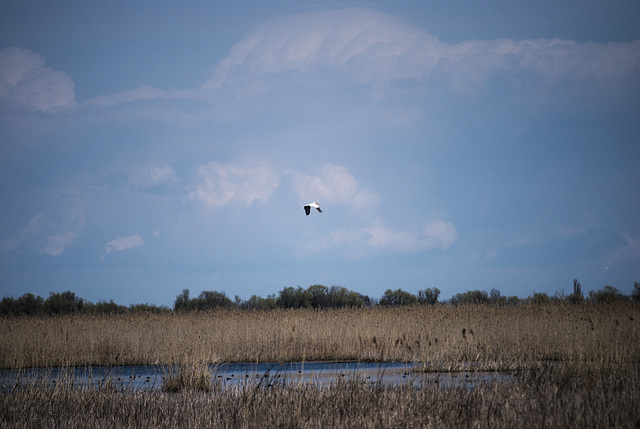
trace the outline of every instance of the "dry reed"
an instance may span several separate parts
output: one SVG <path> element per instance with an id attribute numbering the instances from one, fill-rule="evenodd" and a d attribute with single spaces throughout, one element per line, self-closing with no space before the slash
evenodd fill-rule
<path id="1" fill-rule="evenodd" d="M 159 315 L 68 316 L 0 319 L 0 364 L 5 368 L 162 363 L 168 369 L 161 390 L 118 389 L 110 382 L 87 388 L 76 384 L 70 377 L 52 384 L 46 376 L 9 386 L 0 391 L 0 427 L 307 427 L 636 427 L 640 426 L 640 307 L 627 303 L 604 306 L 586 305 L 516 306 L 443 306 L 314 311 L 310 310 L 282 310 L 263 312 L 229 311 Z M 219 362 L 298 361 L 302 360 L 421 361 L 425 371 L 518 369 L 516 377 L 467 387 L 436 384 L 395 386 L 353 379 L 321 384 L 289 384 L 272 380 L 249 381 L 234 388 L 218 388 L 207 364 Z"/>
<path id="2" fill-rule="evenodd" d="M 207 364 L 195 363 L 191 365 L 183 364 L 178 367 L 170 366 L 165 367 L 162 387 L 162 391 L 167 392 L 180 392 L 186 390 L 196 390 L 206 392 L 211 392 L 213 384 L 213 377 L 214 371 Z"/>
<path id="3" fill-rule="evenodd" d="M 561 366 L 544 371 L 527 371 L 511 381 L 480 384 L 471 389 L 439 386 L 435 383 L 418 389 L 410 385 L 394 386 L 341 379 L 326 385 L 307 384 L 289 385 L 278 383 L 247 383 L 237 388 L 205 392 L 197 390 L 181 390 L 178 394 L 159 391 L 115 390 L 107 386 L 91 389 L 78 389 L 65 384 L 51 388 L 45 382 L 21 385 L 0 394 L 0 427 L 22 428 L 59 427 L 155 427 L 288 427 L 292 428 L 357 427 L 369 428 L 380 427 L 481 427 L 501 428 L 524 427 L 638 427 L 640 423 L 640 374 L 637 367 L 623 375 L 614 371 L 584 372 L 564 371 Z"/>
<path id="4" fill-rule="evenodd" d="M 488 369 L 497 370 L 524 368 L 544 362 L 561 362 L 596 368 L 640 363 L 640 306 L 622 303 L 614 305 L 546 305 L 499 306 L 477 305 L 451 306 L 442 305 L 404 308 L 347 309 L 318 311 L 305 309 L 262 311 L 223 310 L 197 313 L 11 317 L 0 319 L 0 368 L 141 364 L 186 365 L 225 362 L 276 362 L 326 360 L 379 361 L 404 361 L 423 362 L 426 370 Z"/>

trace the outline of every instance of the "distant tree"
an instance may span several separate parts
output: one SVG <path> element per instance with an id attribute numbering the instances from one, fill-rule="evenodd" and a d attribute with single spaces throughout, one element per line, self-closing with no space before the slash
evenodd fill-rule
<path id="1" fill-rule="evenodd" d="M 498 304 L 502 305 L 507 303 L 507 297 L 501 295 L 500 289 L 492 288 L 489 293 L 489 302 L 493 304 Z"/>
<path id="2" fill-rule="evenodd" d="M 542 305 L 549 304 L 551 301 L 550 297 L 545 293 L 538 293 L 534 292 L 532 297 L 530 298 L 530 302 L 537 305 Z"/>
<path id="3" fill-rule="evenodd" d="M 244 309 L 255 310 L 271 310 L 277 308 L 276 298 L 275 294 L 267 295 L 267 298 L 263 298 L 257 295 L 252 295 L 249 299 L 245 301 L 240 304 L 240 308 Z"/>
<path id="4" fill-rule="evenodd" d="M 422 290 L 418 291 L 417 299 L 419 303 L 423 305 L 428 304 L 430 305 L 438 303 L 438 298 L 440 294 L 440 290 L 436 287 L 433 288 L 429 288 Z"/>
<path id="5" fill-rule="evenodd" d="M 334 285 L 329 288 L 327 293 L 328 297 L 329 306 L 333 308 L 356 307 L 360 307 L 370 305 L 370 301 L 369 297 L 365 296 L 341 286 Z"/>
<path id="6" fill-rule="evenodd" d="M 261 308 L 265 309 L 266 310 L 272 310 L 277 308 L 277 298 L 275 294 L 270 294 L 265 298 L 261 298 Z"/>
<path id="7" fill-rule="evenodd" d="M 515 296 L 510 296 L 506 299 L 506 303 L 510 305 L 517 305 L 522 303 L 521 299 L 519 297 Z"/>
<path id="8" fill-rule="evenodd" d="M 594 302 L 599 303 L 610 303 L 627 300 L 628 298 L 627 296 L 622 294 L 618 289 L 612 286 L 604 286 L 603 289 L 589 292 L 589 299 Z"/>
<path id="9" fill-rule="evenodd" d="M 190 310 L 193 308 L 189 308 L 190 299 L 189 298 L 190 293 L 189 289 L 183 289 L 182 293 L 177 296 L 175 301 L 174 304 L 174 311 L 183 311 Z"/>
<path id="10" fill-rule="evenodd" d="M 113 300 L 107 301 L 98 301 L 96 304 L 90 303 L 85 304 L 83 311 L 88 313 L 95 314 L 122 314 L 127 312 L 128 310 L 126 306 L 116 304 Z"/>
<path id="11" fill-rule="evenodd" d="M 244 310 L 257 309 L 257 304 L 258 300 L 262 298 L 261 297 L 257 295 L 254 294 L 247 300 L 242 301 L 239 306 L 239 308 Z"/>
<path id="12" fill-rule="evenodd" d="M 317 284 L 308 287 L 305 294 L 305 298 L 309 300 L 311 308 L 327 308 L 331 306 L 330 298 L 328 293 L 329 289 L 325 286 Z"/>
<path id="13" fill-rule="evenodd" d="M 634 282 L 634 287 L 631 295 L 631 299 L 635 302 L 640 302 L 640 282 Z"/>
<path id="14" fill-rule="evenodd" d="M 229 298 L 228 298 L 224 292 L 212 291 L 203 291 L 199 296 L 196 303 L 196 308 L 199 310 L 209 310 L 219 308 L 229 308 L 234 307 L 234 302 Z"/>
<path id="15" fill-rule="evenodd" d="M 452 297 L 451 302 L 453 304 L 476 304 L 485 303 L 489 302 L 489 297 L 486 291 L 475 290 L 471 291 L 468 291 L 464 293 L 459 293 Z"/>
<path id="16" fill-rule="evenodd" d="M 0 301 L 0 315 L 7 316 L 29 316 L 42 314 L 44 311 L 43 304 L 44 306 L 44 300 L 41 296 L 36 296 L 30 293 L 26 293 L 17 299 L 6 296 Z"/>
<path id="17" fill-rule="evenodd" d="M 582 289 L 581 285 L 578 280 L 574 278 L 573 283 L 573 294 L 582 296 Z"/>
<path id="18" fill-rule="evenodd" d="M 72 291 L 67 291 L 62 293 L 55 293 L 51 292 L 49 297 L 44 303 L 43 308 L 46 313 L 51 314 L 67 314 L 82 311 L 84 305 L 84 301 L 82 298 L 78 297 Z"/>
<path id="19" fill-rule="evenodd" d="M 580 304 L 585 302 L 586 301 L 584 297 L 582 295 L 578 295 L 574 293 L 570 294 L 565 297 L 565 301 L 572 304 Z"/>
<path id="20" fill-rule="evenodd" d="M 301 287 L 296 288 L 292 287 L 286 287 L 279 292 L 279 296 L 277 299 L 277 303 L 278 307 L 285 308 L 307 308 L 311 307 L 311 296 L 306 290 Z"/>
<path id="21" fill-rule="evenodd" d="M 573 293 L 565 297 L 564 296 L 565 302 L 566 301 L 573 304 L 579 304 L 585 302 L 585 299 L 582 292 L 582 287 L 580 283 L 577 279 L 573 279 Z"/>
<path id="22" fill-rule="evenodd" d="M 144 303 L 142 304 L 131 304 L 128 309 L 129 312 L 136 313 L 152 313 L 157 314 L 166 313 L 172 311 L 168 307 L 164 306 L 157 306 L 153 304 Z M 118 308 L 124 308 L 125 311 L 127 311 L 127 308 L 123 306 L 118 306 Z"/>
<path id="23" fill-rule="evenodd" d="M 368 295 L 364 295 L 359 293 L 357 293 L 359 302 L 360 302 L 364 303 L 362 305 L 366 307 L 370 307 L 374 305 L 375 305 L 374 300 L 371 299 Z"/>
<path id="24" fill-rule="evenodd" d="M 5 316 L 14 315 L 15 305 L 15 299 L 12 297 L 6 296 L 1 300 L 0 301 L 0 314 L 1 316 Z"/>
<path id="25" fill-rule="evenodd" d="M 14 314 L 21 315 L 19 314 L 28 315 L 35 315 L 39 314 L 43 312 L 43 305 L 44 301 L 42 297 L 34 295 L 30 293 L 26 293 L 19 298 L 15 301 L 16 307 Z"/>
<path id="26" fill-rule="evenodd" d="M 240 304 L 240 308 L 247 309 L 264 309 L 262 310 L 277 308 L 312 308 L 319 309 L 344 306 L 363 305 L 358 303 L 359 295 L 340 286 L 327 287 L 319 284 L 309 286 L 307 289 L 300 287 L 285 287 L 279 292 L 277 298 L 275 294 L 269 295 L 266 299 L 256 295 L 252 295 L 249 300 L 244 301 Z"/>
<path id="27" fill-rule="evenodd" d="M 390 289 L 388 289 L 380 300 L 378 305 L 385 306 L 401 306 L 414 305 L 418 304 L 418 300 L 416 296 L 408 292 L 398 289 L 394 291 Z"/>

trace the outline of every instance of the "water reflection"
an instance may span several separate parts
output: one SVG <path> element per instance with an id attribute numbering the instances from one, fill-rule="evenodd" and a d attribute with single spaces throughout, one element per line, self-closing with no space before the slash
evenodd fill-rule
<path id="1" fill-rule="evenodd" d="M 410 363 L 317 362 L 293 362 L 289 363 L 240 363 L 218 364 L 209 367 L 213 375 L 213 381 L 223 388 L 239 386 L 243 384 L 267 379 L 271 382 L 278 382 L 291 384 L 304 383 L 328 383 L 341 379 L 354 379 L 372 383 L 381 383 L 393 385 L 401 385 L 412 384 L 418 387 L 432 385 L 443 387 L 458 387 L 471 389 L 478 384 L 496 381 L 501 382 L 514 378 L 512 374 L 492 372 L 448 372 L 444 373 L 422 372 L 418 364 Z M 137 366 L 60 368 L 13 370 L 0 370 L 0 390 L 8 391 L 18 384 L 32 383 L 69 384 L 82 387 L 97 387 L 109 384 L 119 389 L 161 389 L 164 379 L 170 374 L 176 374 L 180 368 L 155 365 L 141 365 Z"/>

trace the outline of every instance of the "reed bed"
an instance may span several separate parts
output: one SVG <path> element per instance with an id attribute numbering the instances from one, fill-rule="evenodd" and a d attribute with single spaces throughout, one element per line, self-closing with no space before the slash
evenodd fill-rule
<path id="1" fill-rule="evenodd" d="M 487 306 L 480 305 L 328 310 L 220 311 L 197 313 L 15 317 L 0 319 L 0 365 L 4 368 L 142 364 L 157 364 L 167 368 L 161 389 L 143 390 L 120 388 L 108 381 L 92 386 L 75 383 L 71 375 L 53 383 L 45 375 L 29 380 L 20 379 L 0 391 L 0 428 L 59 427 L 399 427 L 640 427 L 640 307 L 627 302 L 610 305 Z M 392 385 L 367 381 L 357 377 L 341 378 L 329 383 L 291 383 L 274 379 L 249 380 L 233 388 L 220 388 L 210 364 L 220 362 L 278 362 L 307 360 L 413 361 L 422 363 L 421 371 L 511 370 L 514 377 L 468 386 L 433 383 Z"/>
<path id="2" fill-rule="evenodd" d="M 478 385 L 473 388 L 444 387 L 434 384 L 418 388 L 409 385 L 397 386 L 367 383 L 356 378 L 320 385 L 311 383 L 292 385 L 282 383 L 258 382 L 246 383 L 236 388 L 210 391 L 187 389 L 174 393 L 162 391 L 118 390 L 109 384 L 90 389 L 74 387 L 70 382 L 50 387 L 45 380 L 21 385 L 0 394 L 0 428 L 145 427 L 286 427 L 290 428 L 359 427 L 365 428 L 392 427 L 476 427 L 480 428 L 545 427 L 583 428 L 588 427 L 634 428 L 640 426 L 640 374 L 637 368 L 624 374 L 609 370 L 576 372 L 564 370 L 560 364 L 545 371 L 526 371 L 513 380 Z"/>
<path id="3" fill-rule="evenodd" d="M 261 311 L 226 310 L 195 313 L 11 317 L 0 319 L 0 367 L 7 369 L 36 367 L 157 364 L 161 365 L 208 364 L 223 362 L 275 362 L 329 360 L 422 362 L 426 371 L 453 371 L 463 369 L 502 370 L 522 369 L 545 362 L 559 362 L 597 368 L 637 365 L 640 359 L 640 306 L 629 303 L 610 305 L 520 305 L 516 306 L 470 305 L 455 306 L 441 305 L 416 307 L 319 310 L 283 310 Z"/>

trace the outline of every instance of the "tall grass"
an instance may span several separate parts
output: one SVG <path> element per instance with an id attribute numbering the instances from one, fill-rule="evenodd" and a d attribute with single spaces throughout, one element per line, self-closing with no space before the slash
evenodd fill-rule
<path id="1" fill-rule="evenodd" d="M 229 310 L 195 313 L 12 317 L 0 319 L 0 367 L 5 368 L 135 364 L 186 365 L 224 362 L 278 362 L 307 360 L 412 361 L 425 363 L 425 370 L 454 370 L 462 368 L 493 369 L 525 368 L 544 362 L 561 362 L 598 368 L 640 363 L 640 306 L 627 303 L 611 305 L 532 305 L 510 306 L 478 305 L 449 306 L 441 305 L 404 308 L 374 308 L 370 309 L 245 311 Z"/>
<path id="2" fill-rule="evenodd" d="M 514 380 L 478 385 L 472 389 L 445 387 L 434 384 L 417 389 L 411 385 L 395 386 L 365 383 L 356 379 L 345 380 L 341 379 L 329 384 L 246 383 L 234 389 L 224 389 L 213 392 L 192 389 L 171 393 L 162 391 L 116 390 L 108 386 L 81 390 L 65 384 L 51 388 L 42 383 L 20 385 L 8 392 L 0 392 L 0 427 L 146 427 L 286 427 L 290 428 L 359 427 L 369 428 L 380 427 L 482 427 L 501 428 L 524 427 L 638 427 L 640 423 L 640 375 L 637 368 L 624 376 L 607 370 L 578 373 L 563 370 L 561 365 L 548 371 L 526 372 Z"/>
<path id="3" fill-rule="evenodd" d="M 166 366 L 164 371 L 162 391 L 167 392 L 180 392 L 184 390 L 197 390 L 205 392 L 211 392 L 213 384 L 213 377 L 214 371 L 207 364 L 196 363 L 190 365 L 186 364 L 182 364 L 178 366 Z"/>

